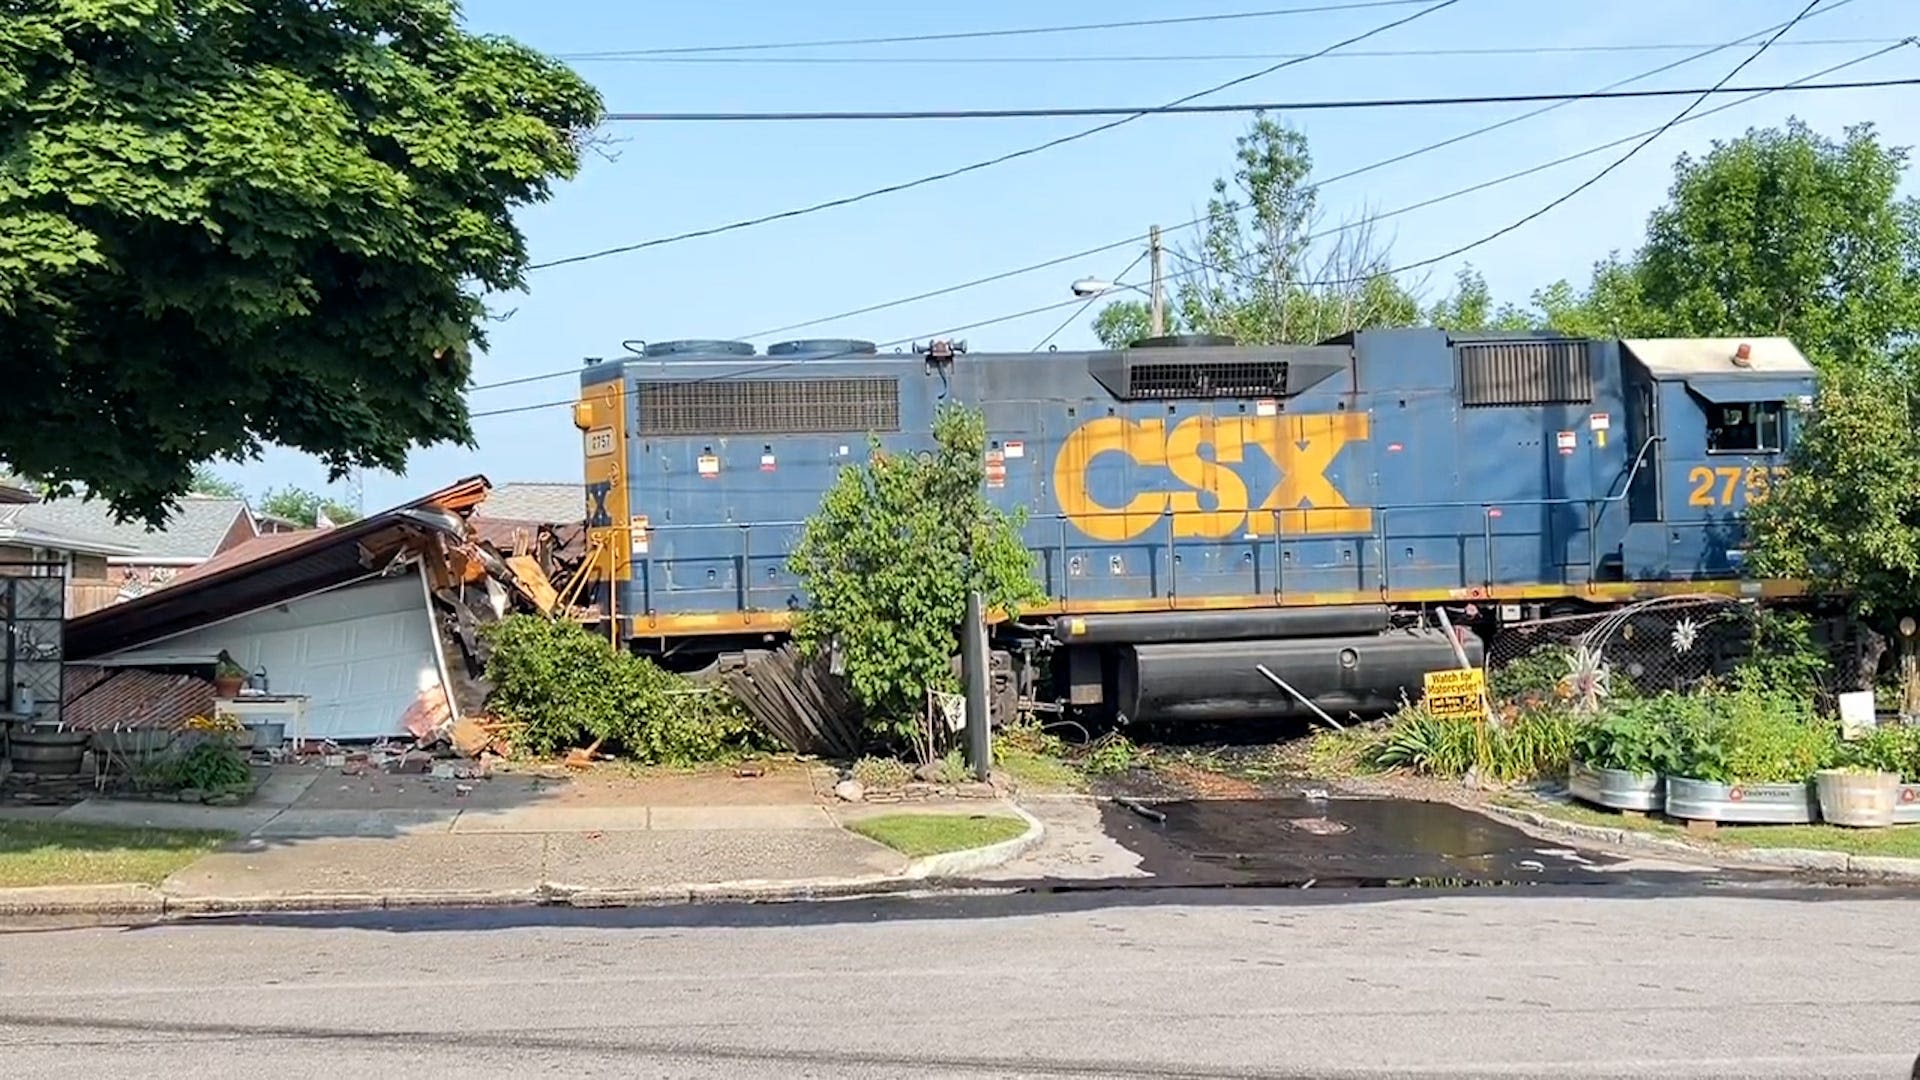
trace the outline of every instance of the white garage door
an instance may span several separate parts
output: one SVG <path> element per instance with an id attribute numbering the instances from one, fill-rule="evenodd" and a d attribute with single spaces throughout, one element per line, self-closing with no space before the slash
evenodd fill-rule
<path id="1" fill-rule="evenodd" d="M 419 577 L 411 572 L 402 577 L 349 586 L 268 609 L 124 653 L 119 658 L 213 656 L 224 649 L 250 672 L 264 666 L 274 693 L 308 696 L 305 736 L 359 741 L 404 733 L 402 717 L 423 691 L 441 692 L 430 619 Z"/>

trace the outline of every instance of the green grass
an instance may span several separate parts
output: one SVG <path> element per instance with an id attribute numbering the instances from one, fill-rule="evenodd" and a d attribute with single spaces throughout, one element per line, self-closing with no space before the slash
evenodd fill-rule
<path id="1" fill-rule="evenodd" d="M 49 822 L 0 820 L 0 887 L 134 883 L 153 884 L 232 839 L 230 833 L 82 825 Z"/>
<path id="2" fill-rule="evenodd" d="M 1830 850 L 1862 855 L 1920 858 L 1920 825 L 1902 825 L 1873 829 L 1846 828 L 1828 825 L 1787 825 L 1783 826 L 1721 826 L 1716 835 L 1716 839 L 1731 846 L 1765 848 L 1792 848 Z"/>
<path id="3" fill-rule="evenodd" d="M 1858 829 L 1827 825 L 1732 825 L 1722 824 L 1707 843 L 1736 848 L 1789 848 L 1839 851 L 1854 854 L 1920 858 L 1920 825 L 1903 825 L 1877 829 Z M 1503 797 L 1495 801 L 1511 807 L 1531 810 L 1560 820 L 1671 837 L 1690 837 L 1682 826 L 1658 817 L 1633 817 L 1573 803 L 1546 802 L 1517 797 Z"/>
<path id="4" fill-rule="evenodd" d="M 1026 831 L 1026 822 L 1018 818 L 996 815 L 971 815 L 938 813 L 918 814 L 903 813 L 885 815 L 849 822 L 847 826 L 850 830 L 886 845 L 912 858 L 982 847 L 1016 838 Z"/>
<path id="5" fill-rule="evenodd" d="M 1020 789 L 1031 792 L 1081 792 L 1087 787 L 1084 775 L 1070 763 L 1058 757 L 1013 746 L 1002 744 L 998 749 L 997 767 L 1009 775 Z"/>

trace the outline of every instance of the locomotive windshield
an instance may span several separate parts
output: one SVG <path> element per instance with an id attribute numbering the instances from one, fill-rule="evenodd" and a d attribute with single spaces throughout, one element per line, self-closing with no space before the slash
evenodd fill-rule
<path id="1" fill-rule="evenodd" d="M 1735 453 L 1776 452 L 1783 449 L 1783 403 L 1774 401 L 1715 405 L 1710 413 L 1707 450 L 1716 453 Z"/>

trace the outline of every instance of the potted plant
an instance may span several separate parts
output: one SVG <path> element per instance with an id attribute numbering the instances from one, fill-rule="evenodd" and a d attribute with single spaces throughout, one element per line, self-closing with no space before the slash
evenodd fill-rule
<path id="1" fill-rule="evenodd" d="M 1839 745 L 1835 727 L 1815 716 L 1807 704 L 1789 696 L 1750 689 L 1702 696 L 1701 710 L 1681 726 L 1679 759 L 1666 784 L 1666 812 L 1672 817 L 1738 823 L 1807 823 L 1817 820 L 1820 811 L 1812 778 L 1835 759 Z"/>
<path id="2" fill-rule="evenodd" d="M 247 678 L 247 671 L 233 659 L 229 652 L 222 650 L 216 658 L 214 680 L 216 695 L 222 698 L 233 698 L 237 697 Z"/>
<path id="3" fill-rule="evenodd" d="M 1686 699 L 1670 693 L 1655 697 L 1614 703 L 1604 714 L 1582 726 L 1575 737 L 1569 775 L 1569 789 L 1574 798 L 1618 810 L 1655 811 L 1665 809 L 1664 781 L 1678 760 L 1679 742 L 1676 725 Z"/>

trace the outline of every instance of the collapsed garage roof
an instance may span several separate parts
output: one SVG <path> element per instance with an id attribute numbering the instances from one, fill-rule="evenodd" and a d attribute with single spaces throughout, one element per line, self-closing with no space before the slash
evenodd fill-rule
<path id="1" fill-rule="evenodd" d="M 202 572 L 142 596 L 68 621 L 66 625 L 66 660 L 79 661 L 103 656 L 374 575 L 425 549 L 436 535 L 451 546 L 465 545 L 468 538 L 467 518 L 492 487 L 484 476 L 475 475 L 422 498 L 342 526 L 295 535 L 299 539 L 256 547 L 254 557 L 205 568 Z"/>

